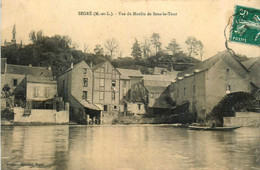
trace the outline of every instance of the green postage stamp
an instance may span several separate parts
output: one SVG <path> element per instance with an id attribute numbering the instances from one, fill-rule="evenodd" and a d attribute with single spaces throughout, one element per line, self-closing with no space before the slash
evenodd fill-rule
<path id="1" fill-rule="evenodd" d="M 230 41 L 242 43 L 259 46 L 260 44 L 260 9 L 257 9 L 240 6 L 236 6 L 235 9 L 234 19 L 233 21 L 232 28 L 230 34 Z"/>

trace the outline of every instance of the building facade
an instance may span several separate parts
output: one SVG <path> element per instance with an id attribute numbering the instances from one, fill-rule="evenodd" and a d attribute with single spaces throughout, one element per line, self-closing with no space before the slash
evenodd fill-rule
<path id="1" fill-rule="evenodd" d="M 172 87 L 171 96 L 178 106 L 188 102 L 189 104 L 189 111 L 194 114 L 197 120 L 205 120 L 207 115 L 212 111 L 213 107 L 219 103 L 219 102 L 226 94 L 243 91 L 244 92 L 250 92 L 250 81 L 249 71 L 237 60 L 234 57 L 229 51 L 224 51 L 186 70 L 178 74 L 177 81 L 171 85 Z"/>
<path id="2" fill-rule="evenodd" d="M 93 103 L 97 104 L 102 110 L 104 114 L 110 113 L 113 114 L 117 114 L 119 113 L 120 89 L 120 74 L 118 70 L 108 61 L 103 62 L 97 65 L 92 68 L 93 74 L 93 85 L 92 83 L 93 90 L 92 99 Z"/>

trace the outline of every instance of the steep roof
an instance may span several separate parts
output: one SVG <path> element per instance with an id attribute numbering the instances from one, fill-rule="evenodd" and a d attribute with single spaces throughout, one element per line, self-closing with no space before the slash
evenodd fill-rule
<path id="1" fill-rule="evenodd" d="M 194 73 L 197 69 L 198 72 L 204 71 L 209 69 L 213 66 L 214 66 L 216 62 L 222 58 L 222 57 L 229 56 L 233 57 L 235 61 L 237 61 L 242 67 L 248 71 L 244 65 L 235 58 L 234 58 L 232 53 L 227 50 L 224 51 L 219 53 L 210 58 L 207 59 L 202 62 L 197 63 L 196 65 L 191 67 L 184 71 L 179 73 L 178 76 L 179 77 L 183 77 L 186 75 L 184 74 L 189 74 L 189 75 Z"/>
<path id="2" fill-rule="evenodd" d="M 13 74 L 26 75 L 43 76 L 47 76 L 51 77 L 53 76 L 52 71 L 47 68 L 43 67 L 26 66 L 21 65 L 17 65 L 7 64 L 7 69 L 6 73 Z"/>
<path id="3" fill-rule="evenodd" d="M 173 76 L 175 75 L 143 75 L 143 77 L 144 81 L 148 80 L 147 81 L 151 80 L 162 81 L 167 81 L 171 82 L 171 81 L 175 80 L 176 76 L 177 75 Z"/>
<path id="4" fill-rule="evenodd" d="M 120 74 L 121 74 L 116 67 L 114 67 L 112 63 L 108 60 L 105 61 L 100 63 L 92 67 L 93 72 L 94 71 L 100 67 L 107 62 L 113 66 L 116 71 Z"/>
<path id="5" fill-rule="evenodd" d="M 1 74 L 4 74 L 5 72 L 6 62 L 7 64 L 6 58 L 1 58 Z"/>
<path id="6" fill-rule="evenodd" d="M 248 69 L 255 63 L 258 61 L 260 61 L 260 57 L 254 57 L 256 58 L 251 58 L 247 60 L 242 62 L 243 65 Z"/>
<path id="7" fill-rule="evenodd" d="M 141 77 L 142 76 L 142 72 L 141 74 L 140 70 L 126 69 L 118 68 L 116 69 L 120 72 L 121 76 L 120 78 L 123 79 L 130 79 L 130 77 L 128 76 L 135 77 Z"/>
<path id="8" fill-rule="evenodd" d="M 42 83 L 55 84 L 58 82 L 54 80 L 53 77 L 39 76 L 32 75 L 28 75 L 26 76 L 26 80 L 27 82 L 38 83 Z"/>
<path id="9" fill-rule="evenodd" d="M 103 62 L 102 62 L 98 64 L 93 66 L 92 69 L 93 70 L 95 70 L 102 66 L 106 61 L 105 61 Z"/>

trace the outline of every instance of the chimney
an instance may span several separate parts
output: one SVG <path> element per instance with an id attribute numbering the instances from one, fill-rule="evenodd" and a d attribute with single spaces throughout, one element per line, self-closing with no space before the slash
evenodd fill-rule
<path id="1" fill-rule="evenodd" d="M 71 68 L 73 68 L 73 63 L 71 63 Z"/>
<path id="2" fill-rule="evenodd" d="M 90 68 L 92 68 L 93 64 L 94 63 L 90 62 Z"/>
<path id="3" fill-rule="evenodd" d="M 48 70 L 51 70 L 51 66 L 50 67 L 49 65 Z"/>
<path id="4" fill-rule="evenodd" d="M 29 64 L 29 67 L 32 67 L 32 64 Z"/>

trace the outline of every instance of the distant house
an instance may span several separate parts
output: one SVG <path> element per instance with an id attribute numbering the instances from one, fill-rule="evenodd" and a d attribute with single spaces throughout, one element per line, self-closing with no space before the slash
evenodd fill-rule
<path id="1" fill-rule="evenodd" d="M 53 77 L 38 76 L 28 75 L 27 75 L 25 79 L 26 85 L 26 98 L 27 104 L 30 103 L 32 109 L 52 109 L 54 108 L 53 103 L 53 99 L 56 97 L 57 93 L 57 81 L 53 79 Z"/>
<path id="2" fill-rule="evenodd" d="M 153 75 L 167 75 L 176 76 L 178 73 L 178 71 L 175 71 L 175 70 L 171 68 L 171 70 L 168 69 L 163 67 L 155 67 L 153 73 Z"/>
<path id="3" fill-rule="evenodd" d="M 178 74 L 177 81 L 171 85 L 172 87 L 172 91 L 170 95 L 178 106 L 188 102 L 189 104 L 189 111 L 194 114 L 197 120 L 205 120 L 206 116 L 210 113 L 213 108 L 226 94 L 243 91 L 244 92 L 250 92 L 250 85 L 249 80 L 250 78 L 248 69 L 243 65 L 228 51 L 224 51 L 202 62 L 198 63 L 194 66 Z"/>
<path id="4" fill-rule="evenodd" d="M 126 69 L 118 68 L 117 70 L 119 71 L 121 75 L 120 78 L 120 112 L 125 112 L 127 107 L 125 102 L 125 98 L 127 93 L 132 86 L 137 83 L 142 81 L 142 76 L 143 78 L 142 72 L 141 74 L 140 70 Z"/>
<path id="5" fill-rule="evenodd" d="M 25 77 L 28 76 L 34 76 L 40 78 L 38 79 L 44 78 L 53 79 L 53 75 L 50 67 L 47 68 L 43 67 L 35 67 L 31 65 L 28 66 L 20 65 L 7 64 L 6 59 L 2 58 L 1 61 L 1 88 L 3 89 L 4 86 L 9 86 L 10 88 L 10 92 L 13 93 L 15 89 L 21 85 L 19 84 L 23 81 L 25 81 Z M 14 101 L 15 105 L 21 105 L 20 100 L 22 100 L 18 97 L 22 97 L 22 96 L 18 96 L 16 95 L 14 99 L 16 99 Z M 27 96 L 23 96 L 25 98 Z"/>
<path id="6" fill-rule="evenodd" d="M 164 97 L 166 90 L 167 92 L 167 87 L 173 82 L 175 81 L 176 75 L 144 75 L 143 78 L 143 84 L 146 89 L 147 89 L 148 93 L 149 102 L 148 105 L 148 113 L 153 114 L 159 114 L 166 110 L 164 109 L 168 109 L 172 106 L 166 102 L 165 103 L 166 96 Z"/>

